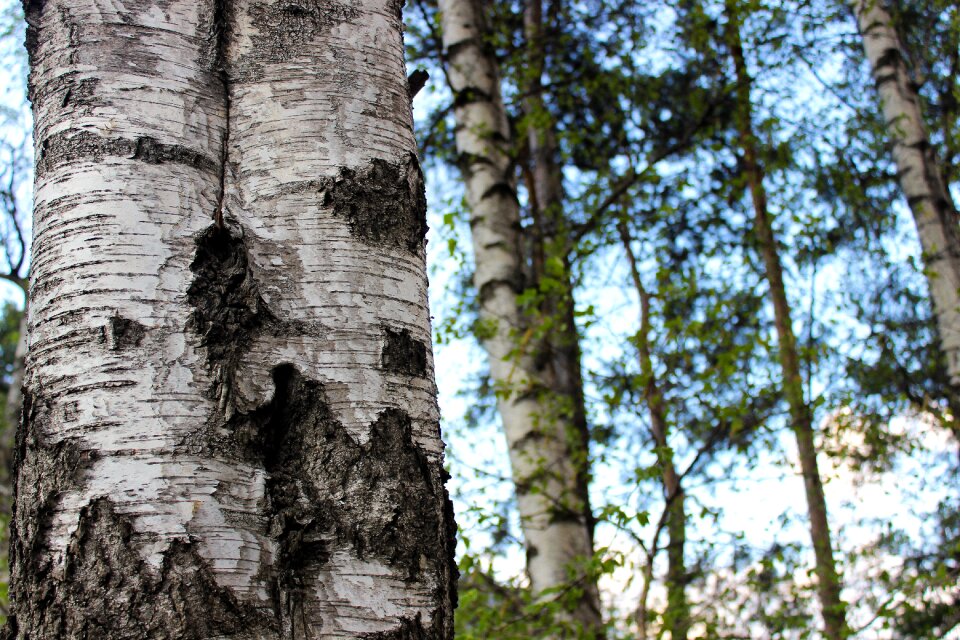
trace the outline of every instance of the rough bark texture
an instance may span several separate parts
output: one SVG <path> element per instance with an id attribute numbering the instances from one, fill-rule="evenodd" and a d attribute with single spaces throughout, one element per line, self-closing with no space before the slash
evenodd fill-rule
<path id="1" fill-rule="evenodd" d="M 474 282 L 479 292 L 483 345 L 489 356 L 491 374 L 499 391 L 498 406 L 509 448 L 521 522 L 527 547 L 527 568 L 534 592 L 574 585 L 584 593 L 569 621 L 593 634 L 599 621 L 599 605 L 594 589 L 581 564 L 592 556 L 592 536 L 582 481 L 585 458 L 581 432 L 570 409 L 558 409 L 555 394 L 557 384 L 555 362 L 542 356 L 544 346 L 517 299 L 526 284 L 518 203 L 507 151 L 511 144 L 508 124 L 500 93 L 498 64 L 484 45 L 483 11 L 475 0 L 441 0 L 443 41 L 455 103 L 457 149 L 471 213 L 471 225 L 476 266 Z"/>
<path id="2" fill-rule="evenodd" d="M 960 232 L 958 212 L 947 187 L 923 119 L 921 100 L 909 76 L 901 43 L 889 14 L 879 0 L 854 0 L 851 4 L 878 92 L 901 188 L 912 212 L 922 247 L 925 271 L 935 313 L 941 346 L 955 398 L 960 397 Z"/>
<path id="3" fill-rule="evenodd" d="M 754 232 L 765 270 L 774 312 L 784 395 L 788 403 L 791 427 L 795 434 L 806 497 L 810 530 L 816 565 L 817 586 L 824 626 L 824 636 L 830 640 L 841 640 L 850 634 L 846 621 L 846 606 L 841 597 L 841 582 L 836 570 L 822 481 L 818 468 L 812 412 L 804 397 L 800 362 L 778 249 L 767 205 L 763 168 L 758 159 L 758 147 L 752 124 L 751 78 L 747 70 L 742 47 L 738 14 L 728 1 L 727 12 L 729 20 L 728 38 L 737 78 L 737 119 L 745 180 L 751 196 L 754 212 Z"/>
<path id="4" fill-rule="evenodd" d="M 51 0 L 26 4 L 37 157 L 35 230 L 23 427 L 18 435 L 13 545 L 13 611 L 5 633 L 7 638 L 383 638 L 450 638 L 455 601 L 454 526 L 446 491 L 433 374 L 424 256 L 425 206 L 402 57 L 400 6 L 394 0 L 369 0 L 362 3 L 144 0 L 83 4 Z"/>

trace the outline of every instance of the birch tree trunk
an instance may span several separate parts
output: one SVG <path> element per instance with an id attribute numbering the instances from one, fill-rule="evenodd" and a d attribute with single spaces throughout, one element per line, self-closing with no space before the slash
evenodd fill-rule
<path id="1" fill-rule="evenodd" d="M 555 386 L 549 364 L 537 358 L 544 346 L 531 317 L 522 310 L 517 297 L 525 286 L 520 215 L 508 150 L 511 144 L 509 127 L 501 95 L 497 60 L 484 45 L 485 30 L 483 13 L 477 0 L 440 0 L 443 40 L 457 123 L 456 141 L 460 167 L 466 186 L 476 266 L 474 283 L 479 293 L 483 345 L 489 356 L 491 375 L 498 389 L 498 407 L 508 443 L 520 516 L 527 549 L 527 568 L 533 592 L 574 587 L 583 593 L 567 620 L 592 635 L 598 632 L 600 621 L 599 600 L 590 577 L 585 572 L 582 564 L 592 556 L 592 534 L 587 514 L 589 510 L 581 486 L 580 435 L 570 411 L 559 411 L 553 399 Z"/>
<path id="2" fill-rule="evenodd" d="M 587 420 L 580 347 L 580 337 L 576 324 L 572 277 L 569 257 L 572 251 L 570 230 L 565 217 L 562 175 L 554 122 L 545 105 L 543 78 L 546 64 L 547 42 L 544 32 L 541 0 L 528 0 L 524 15 L 525 23 L 529 83 L 526 88 L 525 110 L 542 126 L 527 126 L 527 155 L 532 165 L 527 175 L 527 189 L 531 200 L 530 207 L 535 221 L 529 243 L 533 248 L 533 285 L 553 291 L 553 287 L 540 286 L 547 278 L 551 279 L 559 285 L 553 293 L 544 295 L 540 311 L 553 328 L 545 337 L 542 349 L 550 355 L 550 386 L 556 402 L 565 403 L 564 411 L 573 428 L 569 434 L 582 507 L 582 518 L 592 542 L 594 521 L 589 498 L 590 465 L 589 460 L 590 435 Z M 561 268 L 553 269 L 545 263 L 547 258 L 555 258 L 553 264 Z M 595 604 L 599 607 L 599 597 L 594 595 Z"/>
<path id="3" fill-rule="evenodd" d="M 534 223 L 525 244 L 532 247 L 532 281 L 527 286 L 537 286 L 541 292 L 540 312 L 544 323 L 550 327 L 538 349 L 545 360 L 544 377 L 557 422 L 566 430 L 579 500 L 578 511 L 571 513 L 585 528 L 592 553 L 593 547 L 594 519 L 589 499 L 590 465 L 590 436 L 585 403 L 579 333 L 576 325 L 570 257 L 572 251 L 570 230 L 565 217 L 562 175 L 554 120 L 547 109 L 543 79 L 546 69 L 549 40 L 546 34 L 542 0 L 527 0 L 524 10 L 524 23 L 527 68 L 524 75 L 524 110 L 531 119 L 526 128 L 527 157 L 530 163 L 525 180 Z M 601 621 L 599 592 L 595 578 L 584 580 L 584 608 L 580 619 L 590 628 L 599 628 Z"/>
<path id="4" fill-rule="evenodd" d="M 446 493 L 433 374 L 424 258 L 425 206 L 403 63 L 400 5 L 394 0 L 276 2 L 251 0 L 75 2 L 48 0 L 26 4 L 37 161 L 28 351 L 14 516 L 12 613 L 7 638 L 216 638 L 220 639 L 391 638 L 451 638 L 455 599 L 454 526 Z"/>
<path id="5" fill-rule="evenodd" d="M 846 622 L 846 606 L 841 597 L 841 583 L 835 565 L 825 497 L 817 460 L 812 411 L 804 397 L 799 355 L 793 330 L 791 311 L 784 284 L 782 266 L 770 216 L 764 184 L 764 172 L 758 157 L 758 146 L 752 123 L 752 80 L 746 67 L 740 33 L 740 17 L 731 0 L 727 0 L 726 9 L 729 22 L 727 35 L 736 74 L 736 122 L 743 162 L 744 179 L 751 196 L 754 212 L 754 231 L 770 292 L 778 341 L 783 390 L 789 409 L 790 425 L 795 435 L 806 497 L 811 538 L 814 551 L 817 586 L 824 626 L 824 636 L 829 640 L 842 640 L 851 634 Z"/>
<path id="6" fill-rule="evenodd" d="M 953 397 L 960 402 L 960 230 L 957 210 L 947 187 L 923 119 L 921 101 L 909 76 L 901 43 L 890 16 L 879 0 L 853 0 L 851 4 L 878 92 L 901 188 L 912 212 L 922 247 L 924 266 L 937 323 L 941 346 L 951 383 Z"/>

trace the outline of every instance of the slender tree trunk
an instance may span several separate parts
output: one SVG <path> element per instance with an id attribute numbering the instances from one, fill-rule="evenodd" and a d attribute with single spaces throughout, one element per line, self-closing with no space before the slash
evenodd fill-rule
<path id="1" fill-rule="evenodd" d="M 3 429 L 0 433 L 0 513 L 5 517 L 9 517 L 12 503 L 13 483 L 14 474 L 13 469 L 16 430 L 19 423 L 22 404 L 21 390 L 24 372 L 24 363 L 26 352 L 27 311 L 26 306 L 19 323 L 19 335 L 13 363 L 13 367 L 4 410 L 4 418 Z M 6 549 L 6 535 L 1 541 Z"/>
<path id="2" fill-rule="evenodd" d="M 668 544 L 667 548 L 668 564 L 666 585 L 667 589 L 667 610 L 664 616 L 664 629 L 670 632 L 672 640 L 686 640 L 691 624 L 689 606 L 686 595 L 687 572 L 684 556 L 686 533 L 685 495 L 669 447 L 669 429 L 662 395 L 653 367 L 649 344 L 650 324 L 650 295 L 643 284 L 628 227 L 621 220 L 617 226 L 627 256 L 632 280 L 640 300 L 640 327 L 637 339 L 638 358 L 644 386 L 643 396 L 649 413 L 651 434 L 658 451 L 658 457 L 662 470 L 661 476 L 667 513 Z M 644 600 L 641 611 L 646 609 Z"/>
<path id="3" fill-rule="evenodd" d="M 589 462 L 590 433 L 587 421 L 581 362 L 580 339 L 575 320 L 575 305 L 569 257 L 573 249 L 570 242 L 570 231 L 564 213 L 564 197 L 559 153 L 553 123 L 545 106 L 542 78 L 545 69 L 546 43 L 544 35 L 541 0 L 529 0 L 525 12 L 525 28 L 529 53 L 525 108 L 528 113 L 544 117 L 542 126 L 527 126 L 527 155 L 531 161 L 527 179 L 534 221 L 530 241 L 535 255 L 533 273 L 535 284 L 549 277 L 560 283 L 559 292 L 545 296 L 540 311 L 553 325 L 543 346 L 551 357 L 550 371 L 555 401 L 569 403 L 566 411 L 574 429 L 570 435 L 577 469 L 578 490 L 583 504 L 583 517 L 592 540 L 594 523 L 589 498 L 590 467 Z M 555 258 L 552 264 L 561 267 L 551 273 L 547 258 Z"/>
<path id="4" fill-rule="evenodd" d="M 542 0 L 527 0 L 524 15 L 527 61 L 524 108 L 528 116 L 534 116 L 526 129 L 527 156 L 530 162 L 526 185 L 534 221 L 529 242 L 533 248 L 533 284 L 548 292 L 551 287 L 539 287 L 548 278 L 560 285 L 553 293 L 544 293 L 539 312 L 551 326 L 540 348 L 550 357 L 545 372 L 553 402 L 559 406 L 562 414 L 558 420 L 567 426 L 571 458 L 576 470 L 576 481 L 582 512 L 577 517 L 585 524 L 592 551 L 594 520 L 589 498 L 590 470 L 590 438 L 583 383 L 579 332 L 576 325 L 571 266 L 569 260 L 572 250 L 569 226 L 565 218 L 561 167 L 553 120 L 547 109 L 543 83 L 549 43 L 546 35 Z M 583 584 L 585 608 L 580 619 L 589 627 L 598 628 L 601 623 L 599 592 L 594 578 Z"/>
<path id="5" fill-rule="evenodd" d="M 0 519 L 0 552 L 8 556 L 10 538 L 11 514 L 13 499 L 15 435 L 19 423 L 22 403 L 21 389 L 23 378 L 26 349 L 27 311 L 26 307 L 19 323 L 19 334 L 4 411 L 4 419 L 0 433 Z M 10 585 L 9 563 L 5 563 L 0 571 L 0 584 Z M 0 614 L 7 616 L 9 612 L 5 601 L 0 604 Z"/>
<path id="6" fill-rule="evenodd" d="M 7 638 L 451 638 L 455 595 L 454 528 L 444 484 L 429 329 L 424 258 L 425 202 L 415 147 L 403 60 L 400 7 L 395 1 L 366 0 L 361 4 L 210 1 L 80 3 L 50 0 L 26 4 L 37 159 L 29 337 L 14 516 L 12 613 Z"/>
<path id="7" fill-rule="evenodd" d="M 926 275 L 937 323 L 941 347 L 952 387 L 951 392 L 956 404 L 960 402 L 960 230 L 957 210 L 947 187 L 923 118 L 921 101 L 909 76 L 905 61 L 906 57 L 890 15 L 879 0 L 852 0 L 851 5 L 862 37 L 864 50 L 872 71 L 892 147 L 892 154 L 897 167 L 900 186 L 912 211 L 921 244 Z"/>
<path id="8" fill-rule="evenodd" d="M 824 621 L 824 635 L 830 640 L 841 640 L 849 635 L 846 619 L 846 607 L 841 598 L 841 584 L 835 566 L 822 481 L 818 468 L 812 412 L 804 397 L 799 355 L 792 323 L 790 306 L 786 294 L 781 263 L 768 209 L 766 192 L 763 183 L 764 173 L 758 159 L 758 147 L 752 124 L 751 80 L 744 59 L 737 10 L 727 1 L 727 16 L 730 21 L 728 39 L 736 72 L 737 122 L 743 159 L 743 170 L 754 208 L 754 231 L 764 265 L 772 303 L 778 340 L 784 392 L 789 408 L 791 426 L 796 438 L 807 503 L 811 537 L 815 555 L 818 592 Z"/>
<path id="9" fill-rule="evenodd" d="M 484 43 L 486 31 L 482 9 L 476 0 L 440 0 L 443 40 L 450 84 L 454 94 L 459 163 L 466 185 L 476 265 L 474 281 L 479 293 L 483 345 L 489 356 L 491 375 L 498 389 L 498 406 L 507 439 L 518 499 L 518 507 L 527 548 L 527 568 L 534 593 L 571 586 L 584 591 L 569 620 L 593 634 L 600 621 L 599 603 L 593 583 L 583 571 L 583 562 L 592 556 L 592 535 L 582 483 L 585 460 L 575 410 L 556 410 L 556 381 L 553 364 L 538 357 L 545 347 L 531 316 L 522 311 L 517 296 L 525 287 L 522 236 L 517 198 L 511 171 L 509 126 L 501 97 L 498 63 Z"/>

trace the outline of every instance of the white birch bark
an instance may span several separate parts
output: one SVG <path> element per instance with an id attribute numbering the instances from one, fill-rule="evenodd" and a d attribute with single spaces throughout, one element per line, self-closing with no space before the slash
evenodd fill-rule
<path id="1" fill-rule="evenodd" d="M 10 638 L 449 638 L 454 604 L 453 521 L 444 481 L 431 348 L 424 258 L 425 208 L 403 63 L 400 6 L 395 0 L 273 2 L 238 1 L 49 0 L 27 4 L 38 159 L 24 425 L 19 437 Z"/>
<path id="2" fill-rule="evenodd" d="M 924 123 L 920 99 L 909 77 L 902 46 L 890 16 L 879 0 L 852 0 L 852 6 L 879 96 L 901 188 L 912 211 L 921 244 L 925 269 L 948 373 L 954 388 L 960 387 L 960 232 L 956 207 L 946 186 Z"/>
<path id="3" fill-rule="evenodd" d="M 579 434 L 569 418 L 550 404 L 551 388 L 535 358 L 538 347 L 535 330 L 517 302 L 524 285 L 519 209 L 507 152 L 511 137 L 500 91 L 498 64 L 484 48 L 483 12 L 474 0 L 440 0 L 441 24 L 448 76 L 454 94 L 457 150 L 470 213 L 475 266 L 474 283 L 479 293 L 482 342 L 489 358 L 491 375 L 498 391 L 498 408 L 507 440 L 522 527 L 527 550 L 527 569 L 533 593 L 573 585 L 586 593 L 567 620 L 592 632 L 599 621 L 598 605 L 592 602 L 589 579 L 583 574 L 582 563 L 592 555 L 591 537 L 577 485 L 577 474 L 571 449 Z"/>

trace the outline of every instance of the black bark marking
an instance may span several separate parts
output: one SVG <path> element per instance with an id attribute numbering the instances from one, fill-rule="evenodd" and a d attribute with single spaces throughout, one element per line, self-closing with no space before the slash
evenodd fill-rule
<path id="1" fill-rule="evenodd" d="M 451 504 L 444 487 L 444 469 L 431 463 L 412 439 L 411 419 L 400 409 L 385 409 L 371 427 L 370 441 L 360 445 L 330 411 L 323 384 L 303 376 L 291 364 L 282 364 L 273 369 L 275 391 L 271 400 L 250 413 L 237 413 L 226 423 L 236 449 L 243 451 L 246 459 L 259 462 L 267 472 L 267 533 L 278 542 L 277 560 L 270 577 L 275 583 L 275 605 L 279 616 L 296 620 L 308 607 L 320 569 L 329 561 L 331 541 L 351 547 L 359 559 L 374 558 L 386 563 L 407 580 L 419 580 L 424 570 L 434 576 L 438 589 L 455 602 L 456 565 L 454 561 L 455 533 Z M 444 629 L 445 622 L 431 628 Z"/>
<path id="2" fill-rule="evenodd" d="M 355 441 L 329 410 L 323 384 L 303 377 L 292 365 L 281 365 L 274 370 L 275 393 L 270 403 L 247 417 L 236 417 L 233 422 L 235 433 L 258 453 L 270 477 L 268 484 L 272 516 L 271 531 L 281 543 L 282 572 L 305 567 L 308 559 L 299 551 L 306 540 L 314 551 L 322 549 L 318 535 L 333 533 L 338 540 L 350 544 L 361 558 L 376 557 L 400 569 L 411 580 L 420 573 L 420 558 L 424 551 L 424 541 L 436 540 L 440 524 L 435 487 L 426 457 L 412 441 L 410 418 L 400 410 L 385 410 L 372 426 L 370 441 L 363 446 Z"/>
<path id="3" fill-rule="evenodd" d="M 247 248 L 241 230 L 213 225 L 198 237 L 196 254 L 190 270 L 196 275 L 187 292 L 188 303 L 194 308 L 188 328 L 200 336 L 200 344 L 207 349 L 207 360 L 212 370 L 218 372 L 212 397 L 219 397 L 224 385 L 231 386 L 233 373 L 244 350 L 266 327 L 277 327 L 277 320 L 264 301 L 250 267 Z"/>
<path id="4" fill-rule="evenodd" d="M 242 229 L 230 224 L 220 227 L 214 223 L 197 237 L 195 257 L 190 267 L 195 276 L 187 292 L 187 301 L 194 308 L 186 328 L 200 337 L 200 346 L 206 349 L 207 365 L 215 377 L 208 396 L 218 401 L 228 396 L 240 360 L 254 342 L 263 335 L 284 336 L 322 335 L 325 327 L 315 322 L 278 318 L 263 298 L 260 287 L 251 267 L 250 250 Z M 206 431 L 185 445 L 205 447 L 204 438 L 210 438 L 209 444 L 219 449 L 222 438 L 214 434 L 223 423 L 223 416 L 211 418 Z M 269 249 L 280 253 L 289 266 L 297 260 L 282 247 L 275 246 Z M 285 275 L 271 272 L 273 281 L 285 282 Z"/>
<path id="5" fill-rule="evenodd" d="M 519 203 L 516 191 L 510 185 L 505 182 L 497 182 L 489 188 L 481 195 L 481 199 L 484 199 L 492 197 L 501 196 L 511 201 Z"/>
<path id="6" fill-rule="evenodd" d="M 34 91 L 31 99 L 38 105 L 48 100 L 55 100 L 61 109 L 72 109 L 75 114 L 88 112 L 90 108 L 104 105 L 105 103 L 98 90 L 100 80 L 94 77 L 81 77 L 86 72 L 76 71 L 69 71 L 61 75 L 48 80 Z"/>
<path id="7" fill-rule="evenodd" d="M 451 477 L 450 473 L 444 468 L 440 468 L 440 479 L 443 496 L 443 510 L 445 527 L 444 532 L 445 538 L 444 543 L 446 567 L 449 573 L 446 578 L 447 596 L 451 604 L 450 611 L 454 611 L 458 605 L 458 592 L 457 587 L 460 575 L 456 558 L 457 536 L 458 534 L 453 503 L 446 489 L 446 483 Z M 440 629 L 443 625 L 435 625 L 433 628 Z M 450 636 L 452 637 L 452 619 L 451 626 Z M 443 579 L 438 583 L 443 586 Z"/>
<path id="8" fill-rule="evenodd" d="M 474 37 L 468 37 L 449 45 L 445 51 L 447 59 L 452 59 L 454 58 L 468 48 L 473 47 L 478 47 L 484 50 L 484 43 L 480 38 Z"/>
<path id="9" fill-rule="evenodd" d="M 336 179 L 326 181 L 323 204 L 333 207 L 334 214 L 346 220 L 353 235 L 367 244 L 394 247 L 418 255 L 423 251 L 427 229 L 426 218 L 426 200 L 422 173 L 416 157 L 411 153 L 404 163 L 394 164 L 378 159 L 361 170 L 343 169 Z"/>
<path id="10" fill-rule="evenodd" d="M 388 371 L 420 377 L 426 376 L 427 356 L 427 347 L 423 342 L 416 340 L 406 328 L 396 331 L 384 325 L 384 342 L 381 355 L 381 366 Z"/>
<path id="11" fill-rule="evenodd" d="M 422 623 L 421 616 L 418 614 L 414 619 L 406 618 L 402 618 L 398 627 L 394 630 L 371 633 L 366 633 L 358 636 L 364 640 L 441 640 L 445 637 L 442 634 L 440 625 L 435 624 L 425 630 Z"/>
<path id="12" fill-rule="evenodd" d="M 251 50 L 243 56 L 231 70 L 232 77 L 239 81 L 260 79 L 263 75 L 265 65 L 285 62 L 306 51 L 317 36 L 339 24 L 356 20 L 361 14 L 360 10 L 352 6 L 331 0 L 289 0 L 281 3 L 254 3 L 249 10 L 249 17 L 256 32 L 252 37 Z"/>
<path id="13" fill-rule="evenodd" d="M 20 590 L 20 597 L 27 596 L 33 606 L 19 607 L 17 625 L 25 636 L 50 638 L 148 638 L 160 640 L 195 639 L 246 632 L 276 630 L 272 619 L 250 605 L 240 604 L 228 589 L 219 586 L 206 562 L 189 541 L 174 541 L 166 552 L 160 570 L 154 570 L 141 559 L 135 532 L 128 518 L 116 512 L 108 498 L 99 498 L 83 508 L 67 549 L 62 580 L 48 579 L 29 591 Z M 124 598 L 111 597 L 122 593 Z"/>
<path id="14" fill-rule="evenodd" d="M 497 278 L 491 279 L 483 283 L 479 289 L 478 296 L 481 304 L 485 303 L 491 299 L 496 293 L 498 288 L 502 286 L 508 287 L 513 293 L 518 294 L 522 293 L 524 289 L 523 282 L 524 279 L 523 274 L 518 272 L 514 274 L 514 279 Z"/>
<path id="15" fill-rule="evenodd" d="M 488 93 L 477 87 L 464 87 L 454 93 L 454 107 L 462 107 L 470 104 L 482 102 L 492 102 L 492 96 Z"/>
<path id="16" fill-rule="evenodd" d="M 98 95 L 98 90 L 99 80 L 95 78 L 84 78 L 74 83 L 67 85 L 63 93 L 61 104 L 64 108 L 68 106 L 79 107 L 89 107 L 96 106 L 102 103 Z"/>
<path id="17" fill-rule="evenodd" d="M 35 68 L 37 51 L 39 43 L 39 35 L 42 16 L 45 4 L 45 0 L 22 0 L 22 4 L 24 17 L 27 27 L 25 37 L 25 48 L 28 55 L 29 65 L 30 69 Z M 32 72 L 28 91 L 30 100 L 33 101 L 33 91 Z"/>
<path id="18" fill-rule="evenodd" d="M 41 584 L 49 568 L 45 563 L 45 535 L 60 495 L 68 490 L 80 488 L 84 482 L 84 473 L 98 456 L 95 452 L 78 448 L 74 440 L 66 439 L 53 443 L 49 443 L 46 433 L 53 429 L 57 420 L 52 403 L 45 395 L 35 393 L 26 385 L 23 390 L 23 418 L 21 427 L 17 430 L 14 457 L 14 495 L 18 497 L 13 506 L 12 520 L 16 526 L 11 526 L 11 557 L 14 575 L 24 583 Z"/>
<path id="19" fill-rule="evenodd" d="M 881 54 L 874 65 L 876 69 L 882 69 L 885 67 L 891 67 L 895 68 L 905 64 L 901 53 L 899 49 L 895 47 L 887 47 Z"/>
<path id="20" fill-rule="evenodd" d="M 128 349 L 140 345 L 146 333 L 146 327 L 137 321 L 126 318 L 117 315 L 111 317 L 106 327 L 104 327 L 104 340 L 107 344 L 110 350 L 117 351 Z"/>
<path id="21" fill-rule="evenodd" d="M 152 164 L 170 163 L 183 164 L 203 170 L 214 171 L 218 165 L 213 160 L 196 151 L 180 145 L 172 145 L 161 143 L 150 137 L 142 137 L 135 140 L 120 138 L 105 138 L 90 132 L 83 131 L 78 133 L 63 132 L 52 135 L 44 140 L 39 150 L 36 168 L 38 174 L 42 174 L 56 167 L 73 162 L 93 160 L 99 162 L 108 157 L 129 158 Z"/>

